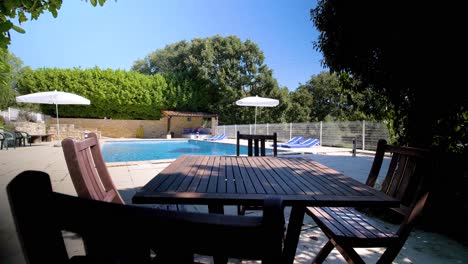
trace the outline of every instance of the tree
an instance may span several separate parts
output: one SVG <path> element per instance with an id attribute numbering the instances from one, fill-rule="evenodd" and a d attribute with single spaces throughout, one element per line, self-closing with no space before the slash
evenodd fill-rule
<path id="1" fill-rule="evenodd" d="M 16 88 L 16 82 L 24 72 L 31 69 L 28 67 L 22 67 L 23 63 L 20 58 L 17 57 L 13 54 L 8 52 L 6 49 L 5 52 L 2 56 L 2 60 L 5 64 L 3 75 L 4 80 L 8 80 L 4 83 L 0 83 L 0 94 L 3 96 L 0 96 L 0 109 L 5 109 L 10 106 L 14 106 L 16 103 L 15 98 L 18 94 Z"/>
<path id="2" fill-rule="evenodd" d="M 464 9 L 454 4 L 422 4 L 416 1 L 403 3 L 392 1 L 355 1 L 319 0 L 316 7 L 311 10 L 311 17 L 320 34 L 314 46 L 324 54 L 324 64 L 330 68 L 332 72 L 344 73 L 359 81 L 359 85 L 351 88 L 355 90 L 370 89 L 385 97 L 394 107 L 389 111 L 393 113 L 392 125 L 398 137 L 399 143 L 417 147 L 432 148 L 437 150 L 437 163 L 441 169 L 431 171 L 434 185 L 438 188 L 432 192 L 429 209 L 426 213 L 426 219 L 434 230 L 442 226 L 445 232 L 466 240 L 467 232 L 463 220 L 455 214 L 468 208 L 467 182 L 466 178 L 468 154 L 468 89 L 464 88 L 464 67 L 459 67 L 459 62 L 465 52 L 465 42 L 459 39 L 464 37 Z"/>
<path id="3" fill-rule="evenodd" d="M 9 72 L 8 65 L 4 60 L 4 54 L 6 54 L 11 41 L 10 34 L 10 30 L 14 30 L 19 33 L 25 33 L 25 30 L 19 26 L 14 24 L 13 20 L 17 18 L 17 23 L 21 24 L 29 20 L 27 15 L 30 14 L 30 20 L 37 20 L 41 14 L 47 11 L 51 13 L 55 19 L 58 15 L 58 10 L 61 8 L 62 0 L 30 0 L 26 1 L 12 0 L 2 0 L 0 3 L 0 85 L 6 85 L 9 81 L 8 77 L 4 76 L 6 72 Z M 95 7 L 99 2 L 99 6 L 103 6 L 106 0 L 90 0 L 90 3 Z"/>
<path id="4" fill-rule="evenodd" d="M 345 121 L 368 120 L 384 120 L 388 118 L 386 108 L 388 104 L 383 98 L 370 89 L 364 89 L 358 92 L 346 88 L 343 86 L 354 86 L 359 84 L 346 75 L 340 76 L 326 72 L 321 72 L 320 74 L 312 76 L 310 80 L 305 83 L 300 85 L 297 90 L 290 94 L 293 102 L 298 107 L 288 115 L 296 115 L 295 119 L 300 120 L 299 122 L 310 121 L 329 121 L 334 120 Z M 307 116 L 303 115 L 307 112 Z"/>
<path id="5" fill-rule="evenodd" d="M 467 152 L 468 146 L 467 141 L 468 102 L 467 89 L 461 89 L 454 83 L 455 78 L 443 78 L 452 75 L 445 69 L 457 71 L 451 65 L 451 59 L 456 58 L 460 51 L 450 35 L 436 36 L 433 32 L 446 32 L 447 28 L 453 28 L 457 25 L 453 19 L 457 15 L 438 20 L 434 19 L 436 14 L 446 14 L 445 5 L 437 6 L 438 10 L 429 10 L 433 5 L 421 5 L 415 2 L 407 3 L 403 6 L 393 1 L 349 1 L 319 0 L 315 9 L 311 9 L 311 17 L 320 34 L 314 46 L 323 53 L 324 59 L 323 63 L 333 72 L 344 73 L 359 81 L 359 85 L 351 88 L 355 90 L 370 89 L 387 98 L 393 107 L 390 111 L 395 114 L 392 121 L 400 143 L 424 147 L 437 146 L 442 150 Z M 450 122 L 441 127 L 441 120 L 446 120 L 458 113 L 464 113 Z M 452 140 L 443 142 L 439 140 L 441 134 L 443 138 L 448 137 Z M 445 43 L 452 45 L 449 49 Z M 464 131 L 458 134 L 454 132 Z"/>
<path id="6" fill-rule="evenodd" d="M 310 118 L 311 114 L 311 110 L 310 103 L 313 99 L 309 92 L 305 88 L 305 87 L 301 85 L 294 91 L 290 92 L 288 98 L 290 101 L 290 105 L 286 112 L 287 112 L 287 122 L 308 122 L 312 120 Z"/>
<path id="7" fill-rule="evenodd" d="M 135 61 L 132 70 L 147 74 L 163 74 L 169 82 L 169 89 L 165 94 L 168 107 L 178 110 L 203 111 L 217 113 L 221 123 L 227 122 L 244 123 L 253 122 L 252 109 L 240 108 L 233 103 L 244 96 L 255 95 L 273 97 L 286 102 L 287 94 L 279 88 L 277 82 L 272 76 L 272 72 L 264 63 L 264 55 L 257 45 L 249 40 L 242 42 L 239 38 L 234 36 L 222 37 L 218 35 L 207 38 L 196 38 L 189 42 L 181 41 L 167 46 L 148 55 L 144 59 Z M 277 112 L 284 108 L 262 110 L 261 120 L 278 121 L 284 121 L 284 112 Z M 181 103 L 178 98 L 182 98 Z"/>
<path id="8" fill-rule="evenodd" d="M 17 86 L 21 94 L 49 91 L 51 87 L 59 91 L 71 92 L 85 97 L 92 101 L 91 105 L 65 105 L 61 106 L 60 113 L 61 117 L 111 118 L 116 119 L 158 119 L 161 115 L 162 105 L 164 104 L 163 91 L 167 89 L 167 84 L 164 78 L 158 74 L 150 76 L 141 74 L 136 72 L 130 72 L 110 69 L 102 70 L 96 67 L 92 69 L 56 69 L 44 68 L 28 71 L 22 75 L 18 82 Z M 42 111 L 49 114 L 55 113 L 55 106 L 46 104 L 35 104 L 41 107 Z"/>

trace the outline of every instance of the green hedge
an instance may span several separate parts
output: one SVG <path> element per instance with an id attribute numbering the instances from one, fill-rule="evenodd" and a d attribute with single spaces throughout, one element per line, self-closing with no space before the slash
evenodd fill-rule
<path id="1" fill-rule="evenodd" d="M 86 69 L 58 69 L 44 68 L 26 72 L 19 80 L 17 84 L 18 89 L 21 94 L 55 90 L 73 93 L 83 96 L 91 101 L 91 105 L 59 105 L 59 116 L 64 117 L 102 118 L 106 117 L 116 119 L 159 119 L 161 115 L 161 110 L 164 104 L 163 94 L 163 90 L 167 89 L 167 83 L 164 77 L 160 75 L 155 75 L 149 76 L 134 72 L 107 69 L 103 70 L 98 68 Z M 48 114 L 55 115 L 55 106 L 51 105 L 41 105 L 42 110 Z"/>

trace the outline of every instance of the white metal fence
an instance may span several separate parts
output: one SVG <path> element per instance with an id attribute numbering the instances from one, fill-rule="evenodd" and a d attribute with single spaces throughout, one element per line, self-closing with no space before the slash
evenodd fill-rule
<path id="1" fill-rule="evenodd" d="M 41 113 L 25 111 L 18 109 L 9 107 L 6 111 L 0 111 L 0 114 L 6 122 L 15 121 L 27 121 L 40 122 L 44 122 L 46 117 L 47 116 Z"/>
<path id="2" fill-rule="evenodd" d="M 319 122 L 297 123 L 256 124 L 256 134 L 271 134 L 276 132 L 278 137 L 278 141 L 286 141 L 295 136 L 302 136 L 305 138 L 319 138 L 321 146 L 327 146 L 353 148 L 353 140 L 356 140 L 356 148 L 364 150 L 375 150 L 379 139 L 386 139 L 389 143 L 390 137 L 389 130 L 383 122 L 360 121 L 347 121 L 345 122 Z M 236 138 L 237 130 L 244 134 L 254 134 L 254 124 L 248 124 L 246 125 L 222 125 L 217 127 L 217 133 L 225 133 L 228 138 Z"/>

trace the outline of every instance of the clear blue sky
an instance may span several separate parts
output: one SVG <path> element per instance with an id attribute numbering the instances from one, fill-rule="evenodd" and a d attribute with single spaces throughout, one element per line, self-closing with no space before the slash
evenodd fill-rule
<path id="1" fill-rule="evenodd" d="M 44 13 L 38 20 L 28 21 L 20 25 L 26 30 L 26 34 L 12 33 L 12 41 L 9 50 L 24 62 L 24 66 L 29 66 L 35 69 L 44 67 L 67 68 L 80 67 L 84 69 L 93 67 L 129 70 L 135 60 L 143 58 L 150 53 L 169 44 L 184 40 L 208 37 L 218 34 L 222 36 L 236 35 L 243 41 L 249 39 L 258 44 L 265 56 L 265 62 L 273 71 L 274 76 L 282 87 L 286 86 L 291 90 L 295 90 L 299 83 L 304 83 L 310 79 L 312 75 L 324 70 L 320 64 L 323 55 L 313 49 L 313 41 L 317 39 L 318 33 L 310 18 L 310 9 L 316 5 L 316 1 L 304 0 L 130 0 L 107 0 L 104 6 L 93 7 L 89 2 L 78 0 L 65 0 L 55 20 L 50 13 Z"/>

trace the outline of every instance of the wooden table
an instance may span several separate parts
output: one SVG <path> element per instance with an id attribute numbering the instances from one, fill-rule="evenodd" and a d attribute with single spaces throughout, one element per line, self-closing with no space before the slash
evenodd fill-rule
<path id="1" fill-rule="evenodd" d="M 394 207 L 399 205 L 398 201 L 368 186 L 314 161 L 302 158 L 227 156 L 188 156 L 184 155 L 179 158 L 161 172 L 138 191 L 133 198 L 133 203 L 148 204 L 207 204 L 210 213 L 223 213 L 223 205 L 262 205 L 263 200 L 266 195 L 276 195 L 281 197 L 285 206 L 292 206 L 289 221 L 283 255 L 285 263 L 293 263 L 305 212 L 306 206 Z"/>

